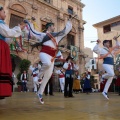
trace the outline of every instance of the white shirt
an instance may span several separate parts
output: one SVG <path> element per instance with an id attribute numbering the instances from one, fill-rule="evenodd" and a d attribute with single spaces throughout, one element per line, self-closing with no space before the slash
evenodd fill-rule
<path id="1" fill-rule="evenodd" d="M 15 28 L 10 29 L 6 24 L 0 23 L 0 34 L 5 37 L 6 37 L 6 42 L 10 41 L 12 40 L 7 38 L 20 37 L 18 36 L 22 35 L 22 32 L 20 27 L 18 26 L 13 27 Z"/>
<path id="2" fill-rule="evenodd" d="M 38 64 L 38 70 L 34 71 L 35 67 L 34 67 L 31 65 L 29 69 L 31 70 L 33 74 L 37 74 L 38 76 L 39 72 L 40 68 L 41 70 L 41 66 L 42 65 Z"/>
<path id="3" fill-rule="evenodd" d="M 67 24 L 66 22 L 65 31 L 63 35 L 56 37 L 55 38 L 57 43 L 59 43 L 59 41 L 63 39 L 70 31 L 72 29 L 72 25 L 71 21 L 68 21 Z M 33 34 L 31 31 L 31 34 L 38 40 L 40 41 L 38 42 L 42 42 L 44 37 L 46 36 L 46 33 L 38 32 L 36 30 L 35 31 L 33 26 L 31 22 L 31 27 L 33 30 L 34 31 L 39 34 L 41 35 L 39 35 Z M 45 42 L 44 41 L 43 45 L 49 46 L 53 48 L 56 48 L 55 44 L 50 40 Z"/>
<path id="4" fill-rule="evenodd" d="M 66 73 L 61 70 L 55 70 L 55 73 L 61 75 L 59 74 L 63 74 L 64 72 L 64 74 Z"/>
<path id="5" fill-rule="evenodd" d="M 68 69 L 70 63 L 71 67 L 71 70 L 76 70 L 74 71 L 79 70 L 79 66 L 77 64 L 73 64 L 73 69 L 71 63 L 67 62 L 65 62 L 63 66 L 64 69 Z"/>

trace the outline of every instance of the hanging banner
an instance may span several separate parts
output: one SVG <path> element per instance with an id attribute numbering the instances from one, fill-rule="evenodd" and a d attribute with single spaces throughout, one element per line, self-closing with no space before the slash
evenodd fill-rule
<path id="1" fill-rule="evenodd" d="M 75 46 L 70 45 L 72 46 L 70 46 L 71 52 L 71 57 L 75 58 L 73 59 L 76 60 L 78 59 L 78 48 Z"/>

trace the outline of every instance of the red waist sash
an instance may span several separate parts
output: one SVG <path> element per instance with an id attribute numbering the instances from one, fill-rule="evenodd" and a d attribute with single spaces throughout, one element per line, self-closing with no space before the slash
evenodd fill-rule
<path id="1" fill-rule="evenodd" d="M 63 73 L 62 75 L 59 75 L 59 78 L 63 78 L 64 77 Z"/>
<path id="2" fill-rule="evenodd" d="M 43 45 L 41 51 L 39 52 L 43 52 L 53 57 L 55 57 L 56 53 L 57 50 L 51 47 Z"/>
<path id="3" fill-rule="evenodd" d="M 36 77 L 37 75 L 38 74 L 33 74 L 33 77 Z"/>

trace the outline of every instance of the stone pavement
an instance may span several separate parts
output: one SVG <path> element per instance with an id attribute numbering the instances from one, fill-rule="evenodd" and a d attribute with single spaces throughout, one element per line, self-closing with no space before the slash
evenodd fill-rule
<path id="1" fill-rule="evenodd" d="M 36 94 L 31 92 L 25 93 L 21 93 L 15 92 L 12 97 L 7 98 L 3 100 L 0 100 L 0 120 L 120 120 L 120 96 L 116 95 L 118 94 L 110 93 L 110 100 L 108 101 L 100 94 L 102 93 L 92 93 L 88 95 L 86 94 L 81 93 L 79 94 L 75 94 L 75 97 L 73 98 L 64 98 L 62 93 L 55 93 L 55 96 L 44 96 L 44 98 L 45 104 L 43 105 L 40 104 L 38 98 Z"/>

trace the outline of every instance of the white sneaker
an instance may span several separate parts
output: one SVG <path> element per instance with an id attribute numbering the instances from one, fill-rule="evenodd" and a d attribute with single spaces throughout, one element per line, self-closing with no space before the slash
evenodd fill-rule
<path id="1" fill-rule="evenodd" d="M 109 100 L 109 97 L 108 97 L 107 93 L 103 92 L 102 91 L 103 96 L 108 100 Z"/>
<path id="2" fill-rule="evenodd" d="M 40 103 L 43 104 L 44 104 L 44 102 L 43 98 L 39 98 Z"/>
<path id="3" fill-rule="evenodd" d="M 44 104 L 44 101 L 42 95 L 38 94 L 39 100 L 41 104 Z"/>
<path id="4" fill-rule="evenodd" d="M 42 83 L 42 79 L 38 79 L 38 84 L 40 85 Z"/>

